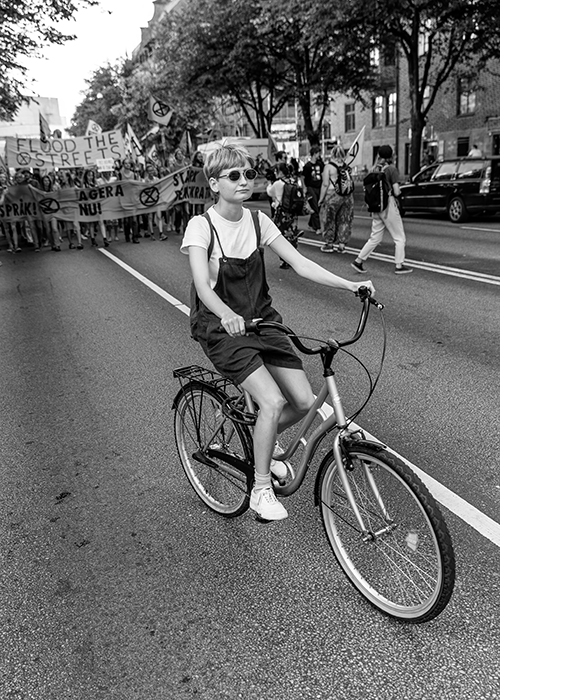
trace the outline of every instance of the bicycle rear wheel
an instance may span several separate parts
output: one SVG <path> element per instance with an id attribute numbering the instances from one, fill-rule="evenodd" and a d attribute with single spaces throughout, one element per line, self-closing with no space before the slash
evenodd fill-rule
<path id="1" fill-rule="evenodd" d="M 441 613 L 451 598 L 455 579 L 455 562 L 451 539 L 443 518 L 432 496 L 417 476 L 402 462 L 373 443 L 348 446 L 347 475 L 357 505 L 367 529 L 366 534 L 361 531 L 349 502 L 332 451 L 327 455 L 319 472 L 318 490 L 322 520 L 331 547 L 344 572 L 355 587 L 374 606 L 392 617 L 416 623 L 428 621 Z"/>
<path id="2" fill-rule="evenodd" d="M 179 457 L 187 477 L 198 496 L 209 508 L 226 517 L 235 517 L 246 511 L 249 505 L 249 493 L 251 485 L 243 469 L 251 460 L 250 436 L 246 428 L 222 414 L 222 404 L 228 395 L 209 384 L 191 381 L 182 388 L 175 400 L 174 431 Z"/>

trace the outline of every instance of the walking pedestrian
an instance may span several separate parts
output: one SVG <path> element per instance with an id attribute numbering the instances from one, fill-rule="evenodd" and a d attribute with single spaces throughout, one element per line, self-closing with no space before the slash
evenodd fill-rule
<path id="1" fill-rule="evenodd" d="M 385 144 L 379 148 L 377 161 L 372 172 L 367 177 L 378 176 L 381 170 L 384 174 L 389 189 L 387 206 L 382 212 L 372 212 L 372 225 L 370 237 L 361 250 L 351 265 L 358 273 L 366 273 L 363 263 L 382 241 L 385 229 L 390 233 L 395 245 L 395 266 L 394 273 L 399 274 L 405 274 L 413 272 L 412 268 L 404 265 L 406 237 L 398 203 L 396 199 L 400 194 L 399 177 L 398 169 L 392 163 L 393 153 L 391 146 Z"/>
<path id="2" fill-rule="evenodd" d="M 330 160 L 323 169 L 321 190 L 319 198 L 320 214 L 320 220 L 325 244 L 319 249 L 323 252 L 328 253 L 338 252 L 344 254 L 346 244 L 352 233 L 352 224 L 354 213 L 354 200 L 353 195 L 354 185 L 350 171 L 350 167 L 344 162 L 345 152 L 343 146 L 337 145 L 332 150 Z"/>
<path id="3" fill-rule="evenodd" d="M 319 146 L 313 146 L 310 150 L 310 159 L 303 168 L 302 175 L 307 201 L 309 206 L 312 210 L 308 223 L 310 228 L 318 235 L 322 234 L 319 213 L 319 204 L 320 192 L 322 183 L 323 165 L 319 158 L 320 152 Z"/>

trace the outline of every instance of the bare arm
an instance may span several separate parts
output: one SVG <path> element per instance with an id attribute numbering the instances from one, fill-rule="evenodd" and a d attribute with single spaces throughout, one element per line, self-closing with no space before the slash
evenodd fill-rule
<path id="1" fill-rule="evenodd" d="M 189 246 L 188 250 L 189 256 L 189 261 L 196 291 L 201 302 L 211 311 L 220 318 L 221 324 L 230 336 L 241 335 L 245 332 L 244 321 L 243 317 L 236 313 L 220 299 L 210 286 L 209 279 L 209 268 L 208 264 L 207 251 L 203 248 L 196 246 Z"/>
<path id="2" fill-rule="evenodd" d="M 332 167 L 328 163 L 323 169 L 321 189 L 318 204 L 321 205 L 325 197 L 325 193 L 327 192 L 329 185 L 331 181 L 330 179 L 330 175 Z"/>
<path id="3" fill-rule="evenodd" d="M 375 289 L 371 281 L 351 281 L 338 276 L 322 267 L 317 263 L 303 256 L 280 234 L 269 246 L 277 255 L 291 265 L 295 272 L 300 276 L 323 285 L 355 292 L 362 286 L 367 286 L 373 295 L 375 293 Z"/>

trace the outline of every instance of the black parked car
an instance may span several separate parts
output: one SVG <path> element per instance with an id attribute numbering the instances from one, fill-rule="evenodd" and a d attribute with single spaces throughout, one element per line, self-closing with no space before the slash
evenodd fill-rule
<path id="1" fill-rule="evenodd" d="M 492 156 L 483 158 L 460 158 L 434 163 L 424 168 L 413 177 L 410 183 L 401 185 L 401 196 L 400 201 L 402 214 L 409 212 L 423 212 L 446 213 L 451 221 L 457 223 L 464 221 L 471 215 L 487 213 L 496 214 L 500 212 L 500 156 Z"/>

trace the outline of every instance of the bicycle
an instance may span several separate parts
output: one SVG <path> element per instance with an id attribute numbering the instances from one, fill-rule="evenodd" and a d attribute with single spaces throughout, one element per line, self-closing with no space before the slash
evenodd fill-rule
<path id="1" fill-rule="evenodd" d="M 314 502 L 318 506 L 328 542 L 343 571 L 354 586 L 372 605 L 391 617 L 415 623 L 430 621 L 442 612 L 451 598 L 455 580 L 455 556 L 447 526 L 435 501 L 419 477 L 385 445 L 365 439 L 362 431 L 351 427 L 345 414 L 331 364 L 340 349 L 357 342 L 365 329 L 371 303 L 381 310 L 383 306 L 371 297 L 367 288 L 363 287 L 358 291 L 363 306 L 357 329 L 352 339 L 341 341 L 332 339 L 310 348 L 287 326 L 275 322 L 253 321 L 246 324 L 246 332 L 259 333 L 266 331 L 285 333 L 301 353 L 321 356 L 324 380 L 311 408 L 278 458 L 288 463 L 302 444 L 300 464 L 296 471 L 289 465 L 289 478 L 273 484 L 276 495 L 289 496 L 301 486 L 317 448 L 327 435 L 334 432 L 333 444 L 322 460 L 315 479 Z M 187 477 L 197 495 L 211 509 L 224 517 L 236 517 L 247 511 L 254 478 L 252 434 L 256 408 L 250 396 L 230 381 L 203 367 L 193 365 L 173 370 L 181 385 L 173 403 L 175 436 L 179 457 Z M 314 430 L 309 429 L 329 396 L 334 410 Z"/>

